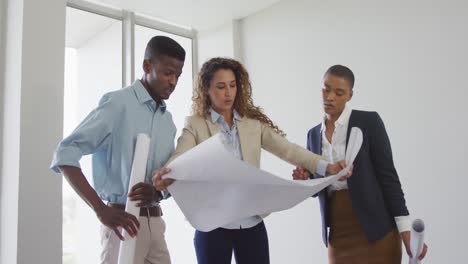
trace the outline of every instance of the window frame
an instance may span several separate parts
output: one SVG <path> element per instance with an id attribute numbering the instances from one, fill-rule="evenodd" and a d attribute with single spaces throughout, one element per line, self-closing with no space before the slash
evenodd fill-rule
<path id="1" fill-rule="evenodd" d="M 198 33 L 193 29 L 168 22 L 131 11 L 114 7 L 109 5 L 100 4 L 82 0 L 67 0 L 67 7 L 73 8 L 95 14 L 122 21 L 122 87 L 126 87 L 135 81 L 135 64 L 134 60 L 135 30 L 135 25 L 141 26 L 157 30 L 176 35 L 190 39 L 192 44 L 192 76 L 196 76 L 198 71 L 197 66 L 198 50 L 196 34 Z"/>

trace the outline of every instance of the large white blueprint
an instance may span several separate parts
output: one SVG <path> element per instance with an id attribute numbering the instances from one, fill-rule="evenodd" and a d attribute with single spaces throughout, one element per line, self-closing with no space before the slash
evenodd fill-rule
<path id="1" fill-rule="evenodd" d="M 129 189 L 139 182 L 144 182 L 146 172 L 148 155 L 150 142 L 150 138 L 145 134 L 138 134 L 135 146 L 134 156 L 133 161 L 129 185 Z M 120 247 L 118 260 L 118 264 L 132 264 L 134 259 L 136 244 L 136 237 L 132 238 L 123 228 L 122 230 L 122 234 L 125 240 L 120 242 Z M 127 198 L 125 211 L 130 214 L 134 215 L 138 220 L 140 208 L 135 205 L 140 201 L 131 201 Z"/>
<path id="2" fill-rule="evenodd" d="M 207 232 L 240 219 L 256 215 L 262 215 L 291 208 L 311 196 L 317 193 L 346 174 L 349 168 L 360 149 L 362 142 L 362 131 L 354 127 L 351 132 L 346 159 L 349 166 L 336 175 L 324 178 L 302 181 L 287 180 L 261 170 L 247 163 L 237 159 L 224 147 L 220 134 L 215 135 L 177 158 L 167 166 L 172 170 L 163 178 L 173 178 L 177 181 L 168 188 L 181 210 L 191 225 L 198 230 Z"/>

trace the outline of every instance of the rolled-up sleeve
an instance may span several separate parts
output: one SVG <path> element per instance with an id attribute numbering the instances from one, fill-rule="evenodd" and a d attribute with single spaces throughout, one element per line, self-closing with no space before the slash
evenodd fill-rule
<path id="1" fill-rule="evenodd" d="M 97 108 L 91 112 L 71 134 L 60 142 L 53 156 L 53 159 L 50 168 L 55 172 L 60 173 L 59 166 L 68 166 L 81 167 L 79 162 L 82 156 L 106 149 L 110 142 L 112 131 L 112 124 L 119 113 L 118 104 L 115 103 L 110 96 L 106 95 L 101 98 L 101 99 Z"/>

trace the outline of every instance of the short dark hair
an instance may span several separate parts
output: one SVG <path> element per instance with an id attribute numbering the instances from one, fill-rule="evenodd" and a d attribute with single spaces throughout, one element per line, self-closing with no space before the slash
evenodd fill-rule
<path id="1" fill-rule="evenodd" d="M 329 68 L 324 75 L 325 76 L 330 75 L 328 74 L 343 78 L 349 82 L 351 86 L 351 88 L 352 90 L 354 86 L 355 78 L 353 73 L 348 67 L 341 65 L 334 65 Z"/>
<path id="2" fill-rule="evenodd" d="M 156 60 L 164 55 L 184 62 L 186 53 L 183 47 L 178 43 L 174 40 L 168 37 L 158 35 L 151 38 L 147 45 L 144 56 L 144 60 Z"/>

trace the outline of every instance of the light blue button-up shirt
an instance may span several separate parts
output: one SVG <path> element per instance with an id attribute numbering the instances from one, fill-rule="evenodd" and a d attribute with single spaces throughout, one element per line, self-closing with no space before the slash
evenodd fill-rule
<path id="1" fill-rule="evenodd" d="M 151 183 L 152 171 L 163 166 L 174 151 L 174 140 L 176 132 L 176 128 L 171 115 L 166 109 L 164 102 L 158 105 L 149 94 L 141 82 L 137 80 L 131 85 L 125 88 L 105 94 L 101 99 L 97 108 L 91 112 L 71 134 L 61 141 L 54 155 L 51 167 L 55 172 L 59 172 L 58 167 L 64 165 L 80 167 L 79 161 L 83 155 L 93 154 L 92 161 L 94 188 L 101 199 L 112 203 L 125 204 L 126 202 L 136 140 L 138 133 L 145 133 L 151 138 L 145 178 L 145 182 Z"/>
<path id="2" fill-rule="evenodd" d="M 240 115 L 234 109 L 233 114 L 233 125 L 231 129 L 222 115 L 211 109 L 211 118 L 212 122 L 217 124 L 223 136 L 223 143 L 229 152 L 233 154 L 237 159 L 241 160 L 243 159 L 241 151 L 240 141 L 238 132 L 237 127 L 237 122 L 240 118 Z M 254 226 L 261 222 L 262 218 L 259 216 L 252 216 L 226 225 L 221 227 L 228 229 L 234 229 L 249 228 Z"/>

